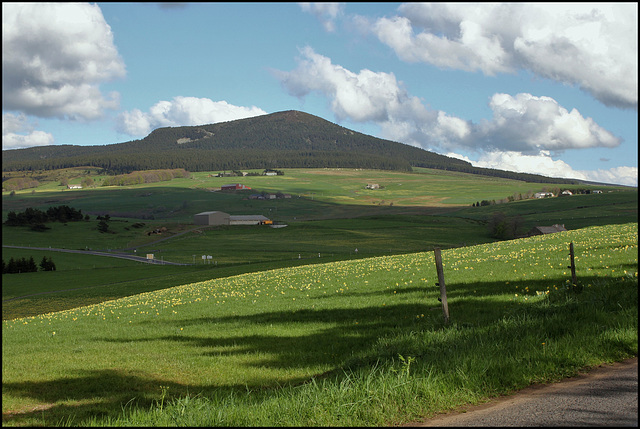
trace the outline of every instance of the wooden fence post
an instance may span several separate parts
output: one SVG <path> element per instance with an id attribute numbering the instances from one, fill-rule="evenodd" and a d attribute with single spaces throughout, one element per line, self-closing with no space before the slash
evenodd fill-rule
<path id="1" fill-rule="evenodd" d="M 572 241 L 570 244 L 570 262 L 571 264 L 569 268 L 571 269 L 572 283 L 573 287 L 575 288 L 577 284 L 577 280 L 575 264 L 574 257 L 574 245 Z"/>
<path id="2" fill-rule="evenodd" d="M 448 323 L 449 319 L 449 313 L 447 301 L 446 290 L 443 268 L 441 256 L 441 252 L 439 248 L 435 248 L 434 253 L 438 278 L 438 283 L 440 290 L 440 300 L 442 304 L 443 314 L 445 323 Z"/>

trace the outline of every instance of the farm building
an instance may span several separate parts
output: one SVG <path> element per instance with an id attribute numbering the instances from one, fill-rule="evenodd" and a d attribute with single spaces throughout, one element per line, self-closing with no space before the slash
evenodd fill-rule
<path id="1" fill-rule="evenodd" d="M 555 224 L 551 226 L 538 226 L 531 229 L 527 234 L 527 236 L 532 236 L 548 234 L 560 232 L 567 231 L 564 226 L 564 224 L 560 225 L 561 224 Z"/>
<path id="2" fill-rule="evenodd" d="M 254 225 L 271 224 L 272 221 L 261 215 L 230 215 L 227 213 L 219 211 L 210 211 L 208 212 L 204 212 L 194 215 L 194 223 L 197 225 L 207 225 L 211 226 L 220 225 Z"/>
<path id="3" fill-rule="evenodd" d="M 554 194 L 550 192 L 538 192 L 534 194 L 534 198 L 543 198 L 554 197 Z"/>
<path id="4" fill-rule="evenodd" d="M 221 186 L 221 191 L 241 190 L 250 190 L 251 188 L 245 185 L 239 184 L 227 184 L 229 185 L 225 185 Z"/>
<path id="5" fill-rule="evenodd" d="M 254 225 L 271 224 L 271 221 L 267 217 L 260 215 L 237 215 L 233 216 L 230 216 L 230 225 Z"/>
<path id="6" fill-rule="evenodd" d="M 204 212 L 194 215 L 194 223 L 197 225 L 230 225 L 230 215 L 227 213 L 219 211 L 207 211 L 209 212 Z"/>

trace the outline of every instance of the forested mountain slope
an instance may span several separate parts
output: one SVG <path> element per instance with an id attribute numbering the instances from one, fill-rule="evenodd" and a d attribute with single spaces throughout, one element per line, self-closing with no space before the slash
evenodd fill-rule
<path id="1" fill-rule="evenodd" d="M 511 178 L 519 180 L 556 183 L 567 181 L 541 176 L 478 168 L 465 161 L 444 156 L 405 144 L 382 139 L 356 132 L 309 114 L 297 111 L 285 111 L 250 118 L 208 125 L 158 128 L 142 139 L 116 144 L 87 146 L 60 145 L 3 151 L 2 171 L 22 171 L 47 170 L 83 166 L 103 167 L 109 174 L 121 174 L 139 170 L 183 168 L 189 171 L 206 171 L 273 168 L 357 168 L 410 171 L 415 166 Z"/>

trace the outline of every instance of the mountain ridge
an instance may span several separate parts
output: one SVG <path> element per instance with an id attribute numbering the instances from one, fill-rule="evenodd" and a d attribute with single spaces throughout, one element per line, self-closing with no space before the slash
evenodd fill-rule
<path id="1" fill-rule="evenodd" d="M 87 146 L 75 145 L 58 145 L 3 151 L 2 171 L 27 171 L 89 166 L 102 168 L 109 174 L 120 174 L 140 170 L 171 168 L 183 168 L 190 171 L 203 171 L 278 168 L 362 168 L 388 170 L 411 171 L 413 166 L 463 172 L 529 181 L 553 183 L 578 183 L 573 180 L 551 178 L 539 175 L 473 167 L 469 162 L 434 153 L 414 146 L 370 136 L 341 126 L 311 114 L 295 110 L 288 110 L 238 120 L 193 126 L 167 127 L 155 129 L 144 138 L 120 143 Z"/>

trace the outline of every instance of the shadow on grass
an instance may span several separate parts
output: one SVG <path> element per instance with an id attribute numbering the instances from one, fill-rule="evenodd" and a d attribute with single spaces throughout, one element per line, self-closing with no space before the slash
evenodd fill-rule
<path id="1" fill-rule="evenodd" d="M 229 334 L 221 336 L 166 335 L 124 339 L 100 338 L 94 340 L 114 343 L 157 342 L 159 348 L 168 342 L 180 344 L 185 355 L 203 355 L 212 359 L 223 356 L 259 354 L 266 356 L 263 360 L 240 364 L 273 368 L 333 367 L 328 376 L 340 379 L 341 368 L 365 369 L 376 363 L 391 364 L 401 355 L 417 357 L 416 369 L 458 379 L 461 386 L 471 377 L 483 377 L 485 388 L 492 392 L 522 387 L 536 380 L 570 375 L 586 363 L 584 356 L 542 354 L 541 340 L 553 344 L 573 341 L 574 337 L 617 329 L 615 314 L 622 308 L 637 308 L 637 279 L 628 279 L 629 291 L 619 294 L 620 287 L 607 286 L 570 295 L 559 292 L 554 300 L 537 296 L 534 290 L 548 286 L 549 281 L 521 281 L 521 287 L 530 287 L 529 301 L 512 299 L 498 292 L 502 286 L 495 283 L 451 284 L 449 288 L 451 324 L 445 325 L 435 299 L 419 303 L 316 310 L 278 311 L 236 316 L 195 318 L 165 323 L 170 330 L 191 325 L 223 324 L 229 326 Z M 232 385 L 178 384 L 165 378 L 136 373 L 125 368 L 84 372 L 53 380 L 3 383 L 3 393 L 48 406 L 3 412 L 3 424 L 20 425 L 79 425 L 101 417 L 119 418 L 127 405 L 134 409 L 148 409 L 161 400 L 163 387 L 170 396 L 200 395 L 219 398 L 253 389 L 258 391 L 306 382 L 316 375 L 300 376 L 286 380 L 266 379 L 256 386 Z M 633 348 L 621 341 L 603 338 L 598 347 L 607 347 L 606 351 L 592 351 L 614 357 L 634 353 Z M 233 335 L 235 326 L 257 326 L 259 334 Z M 607 323 L 591 314 L 595 310 L 612 317 Z M 405 293 L 425 293 L 424 288 L 405 288 Z M 585 277 L 581 281 L 595 283 L 602 278 Z M 277 329 L 273 335 L 267 334 L 274 325 Z M 260 401 L 258 394 L 254 399 L 242 399 Z"/>
<path id="2" fill-rule="evenodd" d="M 92 417 L 115 416 L 122 406 L 133 398 L 137 398 L 136 403 L 140 406 L 150 406 L 152 402 L 153 392 L 160 392 L 159 385 L 171 385 L 160 380 L 155 380 L 117 370 L 83 371 L 78 374 L 71 374 L 67 377 L 44 381 L 29 381 L 14 383 L 3 383 L 3 392 L 8 392 L 17 397 L 21 397 L 44 405 L 13 410 L 3 411 L 3 424 L 36 426 L 75 425 Z"/>

